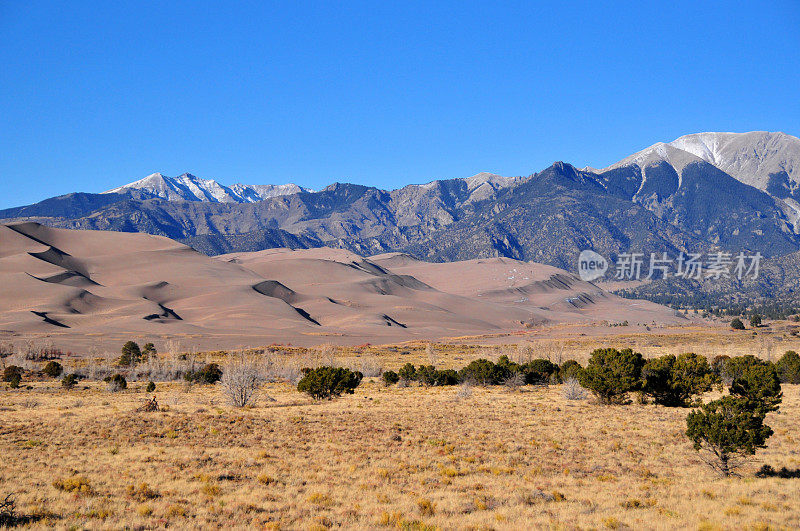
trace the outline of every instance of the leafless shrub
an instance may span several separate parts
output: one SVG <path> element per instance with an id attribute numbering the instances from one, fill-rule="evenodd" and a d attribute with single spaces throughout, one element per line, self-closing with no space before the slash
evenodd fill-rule
<path id="1" fill-rule="evenodd" d="M 335 358 L 336 350 L 334 346 L 329 344 L 320 346 L 318 352 L 318 357 L 324 362 L 315 364 L 313 365 L 315 366 L 325 365 L 330 366 L 336 366 L 335 363 L 336 362 Z"/>
<path id="2" fill-rule="evenodd" d="M 146 399 L 143 405 L 137 408 L 137 412 L 156 412 L 160 411 L 160 409 L 155 396 L 151 399 Z"/>
<path id="3" fill-rule="evenodd" d="M 15 349 L 13 343 L 0 343 L 0 365 L 1 368 L 5 368 L 5 358 L 12 356 L 15 352 Z"/>
<path id="4" fill-rule="evenodd" d="M 524 376 L 520 373 L 515 373 L 506 379 L 503 383 L 506 388 L 510 391 L 514 392 L 519 391 L 521 387 L 525 385 L 525 380 Z"/>
<path id="5" fill-rule="evenodd" d="M 279 374 L 281 362 L 269 352 L 262 349 L 248 351 L 247 354 L 248 354 L 259 359 L 261 374 L 265 382 L 274 382 L 280 380 Z"/>
<path id="6" fill-rule="evenodd" d="M 240 355 L 231 360 L 224 369 L 221 381 L 223 392 L 230 404 L 236 407 L 243 407 L 254 404 L 258 398 L 260 387 L 263 381 L 263 377 L 259 369 L 259 365 L 256 359 L 250 356 Z"/>
<path id="7" fill-rule="evenodd" d="M 586 389 L 581 386 L 577 378 L 573 377 L 568 377 L 563 384 L 562 393 L 563 397 L 568 400 L 583 400 L 588 397 L 588 393 Z"/>
<path id="8" fill-rule="evenodd" d="M 50 360 L 61 359 L 64 354 L 62 350 L 55 347 L 52 341 L 48 340 L 41 345 L 33 341 L 28 341 L 22 350 L 25 359 L 34 362 L 48 361 Z"/>
<path id="9" fill-rule="evenodd" d="M 278 378 L 277 379 L 289 382 L 295 384 L 299 381 L 302 377 L 301 367 L 295 365 L 283 364 L 278 367 L 275 374 Z"/>
<path id="10" fill-rule="evenodd" d="M 113 365 L 117 356 L 109 352 L 101 353 L 95 348 L 91 348 L 89 354 L 86 364 L 84 366 L 75 368 L 74 373 L 85 379 L 94 380 L 102 380 L 107 377 L 112 376 L 117 372 L 117 368 Z"/>
<path id="11" fill-rule="evenodd" d="M 563 495 L 555 490 L 552 494 L 543 491 L 540 489 L 536 489 L 532 491 L 518 491 L 517 496 L 519 503 L 530 506 L 540 502 L 545 502 L 560 501 L 564 499 Z"/>
<path id="12" fill-rule="evenodd" d="M 427 343 L 425 349 L 426 355 L 431 365 L 437 365 L 438 357 L 432 343 Z"/>
<path id="13" fill-rule="evenodd" d="M 369 358 L 362 361 L 360 365 L 357 369 L 350 369 L 356 371 L 358 371 L 362 373 L 364 377 L 379 377 L 383 371 L 382 366 L 377 359 Z"/>
<path id="14" fill-rule="evenodd" d="M 15 348 L 8 356 L 2 359 L 3 367 L 13 365 L 18 366 L 27 371 L 33 371 L 38 370 L 39 364 L 27 358 L 25 352 L 24 348 Z"/>
<path id="15" fill-rule="evenodd" d="M 16 508 L 16 502 L 13 496 L 10 494 L 0 499 L 0 527 L 11 527 L 16 525 L 17 521 L 17 515 L 15 514 Z"/>
<path id="16" fill-rule="evenodd" d="M 172 357 L 176 358 L 180 355 L 183 350 L 182 346 L 179 340 L 171 339 L 165 342 L 165 352 L 169 353 Z"/>
<path id="17" fill-rule="evenodd" d="M 472 390 L 473 385 L 469 382 L 463 382 L 460 386 L 456 396 L 457 399 L 469 399 L 472 395 L 473 391 Z"/>
<path id="18" fill-rule="evenodd" d="M 397 386 L 397 387 L 401 388 L 405 388 L 409 387 L 410 383 L 408 379 L 402 378 L 398 381 Z"/>
<path id="19" fill-rule="evenodd" d="M 183 379 L 186 375 L 194 372 L 199 368 L 210 362 L 208 354 L 198 354 L 195 349 L 186 352 L 178 341 L 171 340 L 166 342 L 164 352 L 152 355 L 127 371 L 128 378 L 132 381 L 178 381 Z M 102 378 L 102 373 L 113 369 L 113 360 L 107 369 L 101 366 L 92 370 Z M 88 376 L 92 378 L 93 374 Z"/>
<path id="20" fill-rule="evenodd" d="M 133 381 L 151 380 L 152 379 L 163 380 L 159 376 L 163 375 L 163 364 L 158 355 L 151 355 L 144 361 L 138 364 L 129 371 L 129 379 Z"/>
<path id="21" fill-rule="evenodd" d="M 758 356 L 762 359 L 770 361 L 774 361 L 775 355 L 776 345 L 774 339 L 765 337 L 762 337 L 759 342 L 759 346 L 758 348 L 759 352 Z"/>
<path id="22" fill-rule="evenodd" d="M 494 358 L 496 359 L 499 357 L 505 356 L 509 358 L 509 360 L 519 363 L 522 357 L 522 352 L 519 346 L 515 345 L 503 345 L 495 348 L 495 354 Z"/>
<path id="23" fill-rule="evenodd" d="M 148 378 L 160 381 L 174 381 L 182 379 L 185 375 L 193 371 L 195 367 L 196 356 L 194 352 L 185 352 L 180 342 L 176 340 L 169 340 L 165 343 L 164 354 L 150 357 L 145 370 L 149 370 Z M 140 377 L 144 378 L 146 374 L 142 373 Z"/>
<path id="24" fill-rule="evenodd" d="M 127 381 L 121 374 L 117 374 L 107 380 L 107 390 L 110 392 L 118 392 L 127 389 Z"/>
<path id="25" fill-rule="evenodd" d="M 257 351 L 253 354 L 260 358 L 261 374 L 265 381 L 270 382 L 289 382 L 295 384 L 299 381 L 302 376 L 301 369 L 306 366 L 312 366 L 313 364 L 309 362 L 303 357 L 290 357 L 283 351 L 276 353 L 261 351 Z"/>

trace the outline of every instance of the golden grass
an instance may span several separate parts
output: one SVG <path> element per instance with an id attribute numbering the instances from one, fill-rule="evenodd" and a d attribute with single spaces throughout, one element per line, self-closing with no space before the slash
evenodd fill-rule
<path id="1" fill-rule="evenodd" d="M 384 387 L 376 381 L 367 381 L 350 396 L 314 404 L 287 384 L 267 384 L 264 390 L 276 400 L 240 411 L 225 405 L 218 388 L 158 383 L 157 398 L 167 411 L 139 414 L 145 382 L 131 383 L 129 391 L 111 394 L 98 384 L 66 392 L 54 382 L 36 382 L 31 390 L 0 391 L 0 494 L 16 493 L 20 513 L 44 517 L 30 524 L 35 527 L 115 528 L 130 527 L 325 529 L 330 527 L 427 529 L 620 528 L 701 528 L 705 529 L 790 528 L 800 527 L 800 479 L 756 478 L 753 473 L 761 463 L 794 469 L 800 467 L 796 426 L 800 410 L 800 386 L 786 386 L 782 411 L 767 418 L 776 433 L 741 478 L 721 479 L 703 465 L 683 434 L 688 410 L 639 405 L 606 407 L 562 398 L 558 386 L 510 393 L 503 388 L 474 388 L 469 398 L 458 398 L 458 388 Z"/>
<path id="2" fill-rule="evenodd" d="M 460 368 L 477 358 L 497 359 L 501 354 L 520 361 L 536 358 L 546 358 L 559 364 L 570 358 L 585 364 L 592 350 L 599 347 L 612 346 L 620 348 L 633 348 L 648 357 L 692 352 L 706 356 L 710 360 L 717 355 L 737 356 L 751 354 L 776 362 L 786 350 L 800 351 L 800 337 L 790 335 L 791 331 L 800 329 L 800 324 L 786 321 L 770 321 L 768 325 L 757 330 L 733 331 L 726 327 L 689 326 L 627 332 L 626 327 L 584 326 L 559 325 L 528 333 L 516 334 L 497 334 L 497 344 L 482 344 L 473 342 L 483 336 L 472 336 L 435 342 L 412 341 L 394 345 L 363 345 L 355 347 L 324 345 L 312 348 L 280 346 L 270 349 L 288 358 L 301 356 L 318 363 L 325 363 L 332 358 L 355 369 L 365 360 L 373 360 L 387 369 L 396 369 L 408 362 L 415 364 L 433 364 L 440 368 Z M 429 352 L 432 347 L 433 360 Z"/>

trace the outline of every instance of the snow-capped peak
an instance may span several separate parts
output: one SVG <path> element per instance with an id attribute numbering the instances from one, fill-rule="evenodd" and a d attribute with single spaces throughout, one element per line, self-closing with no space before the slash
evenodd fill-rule
<path id="1" fill-rule="evenodd" d="M 310 191 L 292 183 L 279 185 L 254 185 L 236 184 L 230 187 L 223 185 L 212 179 L 203 179 L 188 173 L 175 177 L 169 177 L 159 173 L 153 173 L 142 179 L 108 191 L 103 193 L 119 193 L 129 190 L 140 190 L 169 201 L 191 201 L 229 203 L 243 203 L 260 201 L 272 197 Z"/>
<path id="2" fill-rule="evenodd" d="M 241 198 L 243 202 L 254 202 L 263 200 L 272 197 L 287 195 L 303 192 L 312 192 L 313 190 L 299 186 L 295 184 L 291 183 L 276 185 L 249 185 L 237 183 L 231 186 L 231 189 Z"/>
<path id="3" fill-rule="evenodd" d="M 667 144 L 662 142 L 659 142 L 622 160 L 604 169 L 596 171 L 602 172 L 626 166 L 635 165 L 643 170 L 647 167 L 655 165 L 665 161 L 676 169 L 679 175 L 688 164 L 703 160 L 693 154 L 675 147 L 671 144 Z"/>
<path id="4" fill-rule="evenodd" d="M 705 132 L 686 135 L 668 143 L 657 143 L 622 160 L 602 170 L 596 170 L 600 172 L 635 164 L 642 168 L 665 161 L 674 167 L 680 174 L 685 166 L 691 162 L 704 161 L 710 163 L 739 181 L 765 191 L 769 188 L 771 180 L 793 188 L 800 186 L 800 139 L 781 132 L 754 131 L 745 133 L 717 132 Z"/>
<path id="5" fill-rule="evenodd" d="M 690 153 L 712 164 L 742 182 L 763 190 L 767 189 L 771 175 L 785 173 L 788 181 L 796 183 L 800 182 L 800 139 L 781 132 L 754 131 L 746 133 L 722 133 L 708 132 L 685 135 L 669 143 L 675 147 Z"/>

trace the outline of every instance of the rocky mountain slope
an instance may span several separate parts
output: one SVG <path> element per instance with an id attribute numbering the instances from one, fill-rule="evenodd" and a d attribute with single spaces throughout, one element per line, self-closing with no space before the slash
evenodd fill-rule
<path id="1" fill-rule="evenodd" d="M 767 191 L 774 176 L 785 174 L 786 180 L 792 184 L 792 189 L 796 189 L 800 179 L 800 139 L 781 132 L 776 133 L 761 131 L 745 133 L 722 133 L 710 132 L 685 135 L 667 144 L 657 144 L 630 157 L 634 159 L 667 145 L 690 154 L 711 164 L 745 184 L 753 186 L 763 191 Z"/>
<path id="2" fill-rule="evenodd" d="M 781 132 L 776 133 L 756 131 L 745 133 L 721 133 L 711 132 L 686 135 L 668 143 L 658 143 L 638 152 L 599 172 L 600 173 L 619 168 L 636 169 L 644 175 L 659 167 L 670 166 L 680 176 L 687 165 L 701 161 L 708 163 L 742 183 L 768 193 L 786 215 L 796 232 L 800 231 L 800 202 L 800 139 Z M 645 192 L 640 194 L 640 199 L 646 200 Z"/>

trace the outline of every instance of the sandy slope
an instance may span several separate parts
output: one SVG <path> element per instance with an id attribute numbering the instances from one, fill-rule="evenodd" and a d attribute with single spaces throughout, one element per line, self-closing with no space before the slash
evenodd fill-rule
<path id="1" fill-rule="evenodd" d="M 437 289 L 447 292 L 513 307 L 528 309 L 554 322 L 577 322 L 587 320 L 597 320 L 668 323 L 681 321 L 672 317 L 672 312 L 662 306 L 643 300 L 632 301 L 623 299 L 607 292 L 594 284 L 582 281 L 579 277 L 556 267 L 506 258 L 477 259 L 447 263 L 430 263 L 417 260 L 409 255 L 398 253 L 371 256 L 370 260 L 399 274 L 411 275 Z"/>
<path id="2" fill-rule="evenodd" d="M 53 339 L 82 343 L 116 341 L 123 337 L 179 338 L 209 346 L 229 347 L 277 342 L 298 344 L 388 342 L 512 331 L 548 323 L 578 323 L 604 319 L 637 322 L 680 323 L 670 310 L 650 303 L 623 300 L 556 268 L 499 258 L 442 264 L 425 263 L 401 254 L 381 255 L 367 259 L 346 251 L 326 248 L 296 251 L 277 249 L 209 258 L 169 239 L 145 234 L 54 229 L 28 223 L 0 227 L 0 339 L 48 334 Z"/>

